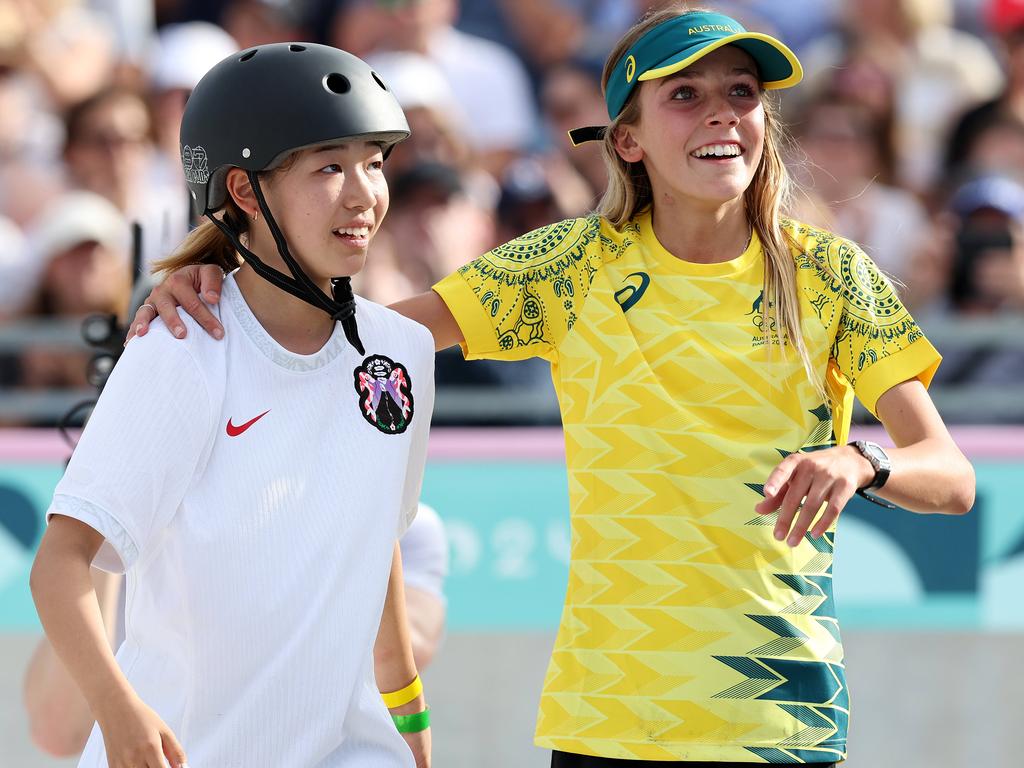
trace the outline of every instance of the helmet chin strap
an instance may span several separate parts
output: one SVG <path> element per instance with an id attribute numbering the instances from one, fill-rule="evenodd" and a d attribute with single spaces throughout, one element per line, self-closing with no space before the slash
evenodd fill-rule
<path id="1" fill-rule="evenodd" d="M 351 285 L 351 280 L 349 276 L 331 278 L 332 296 L 327 296 L 302 269 L 291 253 L 285 238 L 269 208 L 255 172 L 247 171 L 248 177 L 255 193 L 259 207 L 272 233 L 280 255 L 293 275 L 288 276 L 266 265 L 249 249 L 242 244 L 234 223 L 228 224 L 209 213 L 205 214 L 230 241 L 238 251 L 245 255 L 247 264 L 261 277 L 279 288 L 325 312 L 335 321 L 340 321 L 347 340 L 362 355 L 365 351 L 358 334 L 355 301 Z"/>

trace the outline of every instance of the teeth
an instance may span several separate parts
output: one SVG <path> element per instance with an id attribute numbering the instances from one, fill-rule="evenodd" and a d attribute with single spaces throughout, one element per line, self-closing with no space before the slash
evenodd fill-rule
<path id="1" fill-rule="evenodd" d="M 339 228 L 333 231 L 337 234 L 345 234 L 360 238 L 369 236 L 369 227 L 350 228 Z"/>
<path id="2" fill-rule="evenodd" d="M 692 153 L 693 156 L 700 158 L 712 156 L 717 157 L 733 157 L 741 155 L 741 150 L 739 146 L 735 144 L 718 145 L 708 145 L 697 150 Z"/>

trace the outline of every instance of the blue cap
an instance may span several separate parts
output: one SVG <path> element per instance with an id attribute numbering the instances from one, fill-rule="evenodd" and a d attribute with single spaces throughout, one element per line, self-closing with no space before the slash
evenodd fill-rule
<path id="1" fill-rule="evenodd" d="M 1024 186 L 1010 178 L 998 175 L 991 175 L 978 178 L 962 185 L 954 194 L 950 202 L 950 209 L 959 216 L 967 216 L 984 209 L 992 209 L 1014 219 L 1024 219 Z"/>

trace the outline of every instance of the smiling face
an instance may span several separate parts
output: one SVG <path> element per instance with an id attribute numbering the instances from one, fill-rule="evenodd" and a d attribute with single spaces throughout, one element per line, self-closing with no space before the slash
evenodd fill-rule
<path id="1" fill-rule="evenodd" d="M 642 162 L 650 179 L 655 201 L 669 196 L 675 200 L 685 199 L 698 204 L 717 206 L 739 199 L 750 185 L 761 161 L 765 135 L 765 117 L 756 65 L 749 55 L 735 46 L 724 46 L 677 73 L 658 79 L 643 82 L 635 98 L 639 99 L 640 119 L 635 124 L 619 126 L 615 136 L 616 150 L 626 162 Z"/>
<path id="2" fill-rule="evenodd" d="M 309 277 L 327 290 L 331 277 L 354 275 L 363 267 L 370 240 L 379 228 L 389 205 L 388 187 L 383 174 L 383 152 L 378 143 L 356 141 L 328 145 L 298 152 L 283 169 L 270 175 L 263 187 L 269 207 L 285 236 L 291 251 Z M 261 215 L 255 224 L 250 226 L 253 250 L 272 264 L 280 264 L 276 247 L 264 219 Z"/>

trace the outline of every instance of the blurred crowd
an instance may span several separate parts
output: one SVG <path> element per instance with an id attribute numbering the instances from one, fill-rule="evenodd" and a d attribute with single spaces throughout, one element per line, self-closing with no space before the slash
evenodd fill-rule
<path id="1" fill-rule="evenodd" d="M 92 312 L 125 315 L 131 298 L 133 249 L 145 266 L 173 250 L 191 226 L 176 136 L 187 95 L 208 67 L 234 52 L 270 42 L 299 40 L 330 43 L 367 59 L 398 96 L 413 132 L 387 161 L 392 208 L 357 284 L 358 292 L 384 304 L 429 288 L 433 282 L 487 249 L 540 225 L 591 211 L 605 185 L 605 173 L 598 145 L 569 146 L 567 129 L 608 122 L 600 87 L 601 64 L 616 39 L 647 9 L 664 3 L 638 0 L 0 0 L 0 323 L 37 318 L 77 318 Z M 923 326 L 956 318 L 1024 318 L 1024 0 L 709 0 L 702 2 L 788 42 L 803 60 L 807 79 L 780 104 L 793 137 L 787 154 L 799 188 L 793 216 L 855 240 L 902 286 L 901 294 Z M 0 357 L 0 387 L 33 390 L 84 387 L 87 357 L 31 345 Z M 996 341 L 949 349 L 937 383 L 1017 386 L 1024 377 L 1024 346 Z M 549 397 L 547 365 L 462 364 L 456 354 L 440 359 L 439 388 L 500 385 Z"/>

